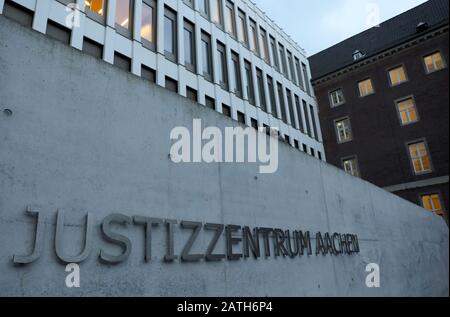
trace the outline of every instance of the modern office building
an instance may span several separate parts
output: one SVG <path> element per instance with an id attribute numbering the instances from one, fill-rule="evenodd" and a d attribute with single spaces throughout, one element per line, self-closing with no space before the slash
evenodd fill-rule
<path id="1" fill-rule="evenodd" d="M 449 54 L 449 0 L 431 0 L 423 4 L 323 51 L 309 58 L 313 77 L 312 81 L 319 104 L 321 124 L 328 162 L 342 168 L 354 176 L 358 176 L 440 215 L 446 214 L 449 207 L 449 74 L 448 70 Z"/>
<path id="2" fill-rule="evenodd" d="M 308 61 L 304 51 L 257 7 L 249 0 L 115 0 L 0 0 L 0 13 L 29 26 L 36 30 L 123 69 L 198 102 L 251 127 L 273 127 L 279 130 L 281 138 L 296 148 L 325 161 L 319 122 L 317 106 L 310 83 L 310 71 Z"/>

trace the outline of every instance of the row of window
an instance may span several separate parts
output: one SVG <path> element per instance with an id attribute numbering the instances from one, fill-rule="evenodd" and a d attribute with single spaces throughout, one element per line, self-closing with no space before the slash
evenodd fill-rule
<path id="1" fill-rule="evenodd" d="M 446 66 L 445 62 L 441 53 L 439 52 L 434 52 L 434 53 L 427 55 L 423 57 L 423 61 L 427 75 L 445 68 Z M 388 72 L 388 76 L 391 87 L 397 86 L 403 83 L 408 81 L 408 78 L 405 66 L 402 65 L 391 69 Z M 368 78 L 358 82 L 358 89 L 360 97 L 365 97 L 375 93 L 374 85 L 373 84 L 372 79 Z M 341 105 L 345 103 L 345 98 L 343 89 L 339 88 L 330 92 L 329 97 L 331 107 L 336 107 Z"/>
<path id="2" fill-rule="evenodd" d="M 307 66 L 296 57 L 272 36 L 268 34 L 262 27 L 258 27 L 255 21 L 249 18 L 249 28 L 247 28 L 247 18 L 245 12 L 237 7 L 237 15 L 238 21 L 236 24 L 235 15 L 236 6 L 231 0 L 198 0 L 197 7 L 201 14 L 244 45 L 295 84 L 311 96 Z M 152 50 L 156 50 L 156 0 L 143 0 L 141 22 L 141 38 L 144 45 Z M 173 62 L 177 62 L 177 17 L 176 12 L 166 7 L 164 14 L 164 46 L 165 56 Z M 116 30 L 123 35 L 130 36 L 131 32 L 133 15 L 133 0 L 116 0 Z M 196 73 L 195 27 L 193 23 L 184 19 L 184 35 L 185 67 Z M 203 30 L 201 34 L 202 46 L 202 61 L 204 76 L 212 82 L 213 75 L 212 70 L 211 45 L 210 36 Z M 106 10 L 106 0 L 85 0 L 87 10 L 103 18 Z M 223 68 L 226 64 L 224 44 L 220 44 L 218 72 L 222 83 L 226 85 L 225 79 L 227 75 Z M 186 4 L 193 8 L 194 6 L 193 0 L 184 0 Z M 222 1 L 225 1 L 225 13 L 222 12 Z M 269 51 L 269 40 L 271 49 L 272 56 Z M 59 0 L 63 1 L 73 1 L 71 0 Z"/>
<path id="3" fill-rule="evenodd" d="M 425 141 L 421 140 L 422 141 L 417 141 L 411 142 L 407 144 L 409 158 L 410 158 L 411 165 L 415 175 L 420 175 L 430 173 L 433 171 L 430 154 L 427 145 Z M 352 156 L 347 158 L 342 159 L 342 166 L 345 171 L 353 176 L 360 177 L 360 172 L 357 158 L 356 156 Z"/>
<path id="4" fill-rule="evenodd" d="M 419 121 L 419 116 L 415 100 L 413 96 L 409 96 L 395 101 L 395 104 L 400 122 L 402 126 L 410 125 Z M 349 142 L 353 140 L 353 134 L 351 126 L 351 122 L 349 117 L 344 117 L 334 121 L 337 141 L 339 144 Z"/>

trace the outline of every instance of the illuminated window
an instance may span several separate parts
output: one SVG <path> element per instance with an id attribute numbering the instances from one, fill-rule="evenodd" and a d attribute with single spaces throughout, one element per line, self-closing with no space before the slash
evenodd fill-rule
<path id="1" fill-rule="evenodd" d="M 344 118 L 335 121 L 335 125 L 337 137 L 337 141 L 340 143 L 348 142 L 352 140 L 352 134 L 350 120 L 349 118 Z"/>
<path id="2" fill-rule="evenodd" d="M 211 18 L 212 22 L 218 24 L 218 25 L 222 25 L 222 6 L 221 8 L 222 1 L 220 0 L 212 0 L 211 3 Z"/>
<path id="3" fill-rule="evenodd" d="M 357 158 L 355 157 L 351 157 L 342 160 L 342 164 L 344 171 L 345 171 L 349 174 L 356 177 L 359 177 L 360 175 Z"/>
<path id="4" fill-rule="evenodd" d="M 103 16 L 105 12 L 105 1 L 103 0 L 85 0 L 85 4 L 86 8 L 95 13 L 101 16 Z"/>
<path id="5" fill-rule="evenodd" d="M 424 57 L 425 66 L 426 66 L 427 73 L 431 73 L 442 69 L 445 68 L 445 64 L 441 54 L 440 52 L 437 52 L 430 55 Z"/>
<path id="6" fill-rule="evenodd" d="M 371 79 L 365 79 L 367 80 L 360 81 L 358 84 L 359 89 L 360 97 L 364 97 L 370 95 L 374 93 L 374 90 L 373 85 Z"/>
<path id="7" fill-rule="evenodd" d="M 131 36 L 131 31 L 130 33 L 132 23 L 131 19 L 132 5 L 132 1 L 130 0 L 116 0 L 116 28 L 120 31 L 125 31 L 126 35 Z"/>
<path id="8" fill-rule="evenodd" d="M 156 9 L 154 0 L 144 0 L 142 5 L 141 24 L 141 29 L 140 36 L 141 34 L 141 39 L 148 42 L 144 44 L 149 44 L 154 50 L 156 41 L 155 42 Z"/>
<path id="9" fill-rule="evenodd" d="M 396 103 L 402 125 L 406 125 L 414 123 L 419 121 L 416 107 L 415 102 L 413 98 L 407 98 Z"/>
<path id="10" fill-rule="evenodd" d="M 423 140 L 419 142 L 413 143 L 408 144 L 408 147 L 411 161 L 416 175 L 419 174 L 427 173 L 432 171 L 431 160 L 427 148 L 426 144 Z"/>
<path id="11" fill-rule="evenodd" d="M 427 210 L 443 217 L 444 213 L 441 201 L 440 196 L 439 194 L 428 194 L 426 195 L 422 195 L 421 198 L 422 202 L 422 206 Z"/>
<path id="12" fill-rule="evenodd" d="M 331 92 L 330 95 L 331 106 L 334 107 L 341 105 L 344 103 L 345 103 L 344 94 L 342 89 L 338 89 Z"/>
<path id="13" fill-rule="evenodd" d="M 403 66 L 400 66 L 389 71 L 389 75 L 390 81 L 392 86 L 396 86 L 408 80 L 407 77 L 405 69 Z"/>

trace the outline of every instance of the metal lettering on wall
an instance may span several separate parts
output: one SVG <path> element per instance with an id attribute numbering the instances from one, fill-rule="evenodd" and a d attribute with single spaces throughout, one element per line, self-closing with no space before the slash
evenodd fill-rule
<path id="1" fill-rule="evenodd" d="M 100 249 L 99 257 L 102 263 L 115 264 L 126 261 L 131 254 L 132 246 L 132 241 L 127 237 L 114 231 L 112 225 L 125 227 L 134 225 L 142 227 L 145 239 L 144 250 L 144 260 L 150 263 L 152 252 L 152 232 L 157 226 L 165 231 L 165 239 L 166 253 L 160 257 L 166 262 L 172 262 L 178 259 L 182 262 L 198 262 L 202 260 L 209 262 L 215 262 L 224 260 L 235 261 L 245 258 L 253 257 L 255 259 L 281 256 L 294 258 L 305 255 L 313 255 L 313 241 L 315 241 L 314 255 L 351 255 L 360 251 L 358 238 L 356 234 L 326 233 L 317 232 L 313 237 L 310 231 L 295 231 L 261 227 L 253 228 L 246 226 L 218 224 L 155 218 L 140 216 L 131 217 L 123 214 L 111 214 L 103 219 L 100 226 L 101 232 L 104 240 L 119 247 L 122 251 L 115 254 L 109 254 L 105 249 Z M 64 213 L 61 209 L 56 212 L 55 252 L 58 258 L 65 263 L 81 263 L 89 257 L 92 249 L 94 225 L 94 216 L 90 212 L 86 216 L 84 247 L 78 255 L 66 255 L 64 248 Z M 27 215 L 36 219 L 33 251 L 28 255 L 13 255 L 14 264 L 28 264 L 40 259 L 43 247 L 43 239 L 46 219 L 42 213 L 35 208 L 27 207 Z M 203 254 L 193 254 L 191 251 L 194 244 L 203 231 L 213 232 L 213 236 Z M 189 237 L 183 243 L 181 254 L 177 255 L 174 250 L 175 234 L 176 226 L 181 230 L 191 231 Z M 225 253 L 217 253 L 217 244 L 220 239 L 225 239 L 226 248 Z"/>

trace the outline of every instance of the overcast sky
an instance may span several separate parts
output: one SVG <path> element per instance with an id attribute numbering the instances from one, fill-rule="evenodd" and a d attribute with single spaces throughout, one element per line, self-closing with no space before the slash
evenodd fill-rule
<path id="1" fill-rule="evenodd" d="M 378 23 L 386 20 L 427 1 L 425 0 L 252 0 L 273 20 L 302 47 L 307 51 L 308 56 L 327 48 Z"/>

